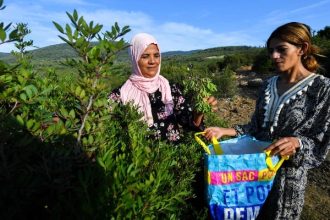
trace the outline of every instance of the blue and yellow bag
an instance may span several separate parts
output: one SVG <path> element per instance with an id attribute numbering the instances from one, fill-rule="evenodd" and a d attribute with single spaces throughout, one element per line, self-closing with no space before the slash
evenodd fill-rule
<path id="1" fill-rule="evenodd" d="M 268 152 L 263 149 L 270 145 L 270 142 L 259 141 L 250 136 L 244 136 L 219 142 L 214 138 L 211 145 L 207 146 L 198 136 L 203 134 L 203 132 L 195 133 L 195 139 L 204 149 L 206 153 L 204 159 L 204 168 L 205 172 L 207 201 L 211 218 L 222 220 L 233 220 L 240 219 L 249 220 L 256 219 L 260 209 L 266 199 L 268 194 L 271 189 L 276 172 L 282 164 L 287 158 L 271 157 Z"/>

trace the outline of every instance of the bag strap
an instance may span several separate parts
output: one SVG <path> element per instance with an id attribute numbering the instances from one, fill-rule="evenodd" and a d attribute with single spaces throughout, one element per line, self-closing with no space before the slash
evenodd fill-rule
<path id="1" fill-rule="evenodd" d="M 266 164 L 269 170 L 277 172 L 277 171 L 283 163 L 284 161 L 289 159 L 289 156 L 282 156 L 281 158 L 275 166 L 274 166 L 271 158 L 273 158 L 270 155 L 271 151 L 264 151 L 266 155 Z"/>
<path id="2" fill-rule="evenodd" d="M 281 157 L 281 158 L 276 165 L 273 165 L 272 158 L 270 155 L 271 151 L 264 151 L 265 155 L 266 153 L 266 157 L 265 161 L 267 166 L 269 170 L 277 172 L 277 171 L 283 163 L 284 161 L 289 159 L 289 156 L 287 156 Z M 204 132 L 198 132 L 194 134 L 195 140 L 202 146 L 204 150 L 207 154 L 211 154 L 211 152 L 208 147 L 198 136 L 198 135 L 202 135 L 206 133 Z M 222 155 L 223 153 L 223 151 L 219 143 L 216 138 L 212 137 L 212 140 L 211 140 L 214 147 L 214 149 L 217 155 Z"/>
<path id="3" fill-rule="evenodd" d="M 197 142 L 198 143 L 202 146 L 204 150 L 207 154 L 211 154 L 211 153 L 208 147 L 198 136 L 198 135 L 202 135 L 206 133 L 204 132 L 198 132 L 194 134 L 195 139 Z M 215 153 L 218 155 L 222 155 L 223 153 L 223 151 L 218 141 L 215 137 L 211 137 L 213 138 L 211 139 L 214 149 Z"/>

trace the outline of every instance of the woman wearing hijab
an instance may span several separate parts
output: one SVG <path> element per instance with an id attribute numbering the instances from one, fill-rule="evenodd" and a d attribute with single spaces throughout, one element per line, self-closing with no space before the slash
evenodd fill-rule
<path id="1" fill-rule="evenodd" d="M 138 109 L 143 115 L 143 119 L 154 132 L 153 138 L 165 140 L 174 143 L 179 141 L 181 137 L 179 125 L 186 129 L 198 131 L 203 130 L 203 114 L 194 114 L 192 108 L 185 98 L 180 88 L 177 84 L 170 84 L 167 79 L 160 75 L 161 54 L 159 46 L 155 38 L 147 33 L 139 33 L 131 39 L 130 53 L 132 64 L 132 73 L 128 80 L 119 88 L 112 91 L 109 98 L 115 101 L 125 104 L 131 102 L 138 107 Z M 215 105 L 216 101 L 213 97 L 208 100 L 211 105 Z"/>

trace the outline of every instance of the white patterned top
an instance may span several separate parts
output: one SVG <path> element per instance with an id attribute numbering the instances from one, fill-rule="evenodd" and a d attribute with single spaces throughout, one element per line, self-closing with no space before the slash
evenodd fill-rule
<path id="1" fill-rule="evenodd" d="M 262 127 L 266 127 L 266 123 L 271 123 L 270 132 L 273 133 L 274 129 L 278 124 L 278 118 L 282 109 L 285 104 L 288 105 L 290 102 L 290 100 L 294 100 L 305 92 L 307 91 L 308 87 L 313 84 L 314 79 L 319 76 L 315 74 L 310 74 L 309 76 L 300 81 L 285 92 L 280 96 L 277 91 L 277 86 L 278 76 L 273 77 L 268 80 L 268 85 L 265 91 L 265 104 L 264 108 L 265 110 L 264 117 L 264 121 Z"/>

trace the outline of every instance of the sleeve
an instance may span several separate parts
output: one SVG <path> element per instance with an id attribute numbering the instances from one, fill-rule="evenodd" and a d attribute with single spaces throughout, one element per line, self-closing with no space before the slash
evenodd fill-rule
<path id="1" fill-rule="evenodd" d="M 303 148 L 297 151 L 297 152 L 293 158 L 293 162 L 295 166 L 302 166 L 308 169 L 314 168 L 320 165 L 326 158 L 329 150 L 330 144 L 330 132 L 329 128 L 330 124 L 330 89 L 326 89 L 328 90 L 326 94 L 319 95 L 322 97 L 314 109 L 315 109 L 314 115 L 306 118 L 305 124 L 310 124 L 312 125 L 308 131 L 303 133 L 299 129 L 295 135 L 300 138 Z"/>
<path id="2" fill-rule="evenodd" d="M 194 131 L 201 131 L 205 129 L 205 126 L 203 122 L 198 126 L 195 126 L 194 121 L 193 109 L 189 101 L 186 97 L 184 97 L 181 86 L 177 84 L 172 84 L 171 87 L 171 91 L 174 103 L 174 107 L 173 112 L 175 116 L 178 123 L 185 129 L 191 130 Z"/>

